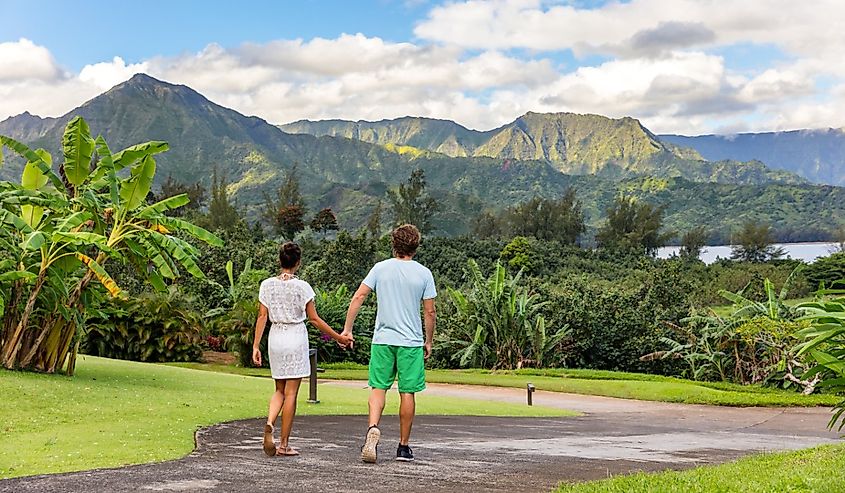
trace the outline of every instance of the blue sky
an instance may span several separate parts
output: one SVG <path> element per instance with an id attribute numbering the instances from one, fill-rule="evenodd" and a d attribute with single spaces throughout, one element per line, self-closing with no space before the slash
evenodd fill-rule
<path id="1" fill-rule="evenodd" d="M 259 1 L 245 2 L 157 0 L 142 2 L 90 1 L 83 5 L 55 0 L 6 0 L 0 42 L 0 119 L 25 111 L 56 117 L 139 72 L 195 88 L 218 103 L 279 123 L 304 118 L 377 119 L 413 115 L 452 119 L 473 128 L 493 128 L 529 111 L 566 111 L 637 117 L 656 132 L 696 133 L 843 126 L 845 111 L 845 69 L 840 68 L 845 36 L 830 27 L 829 19 L 845 17 L 845 2 L 818 0 L 810 10 L 791 0 L 639 0 L 621 1 L 511 0 L 393 0 Z"/>
<path id="2" fill-rule="evenodd" d="M 363 33 L 393 41 L 406 41 L 413 38 L 414 20 L 424 15 L 428 7 L 426 2 L 404 2 L 400 0 L 250 1 L 239 2 L 215 0 L 211 1 L 154 0 L 120 2 L 101 0 L 85 1 L 85 8 L 79 8 L 79 3 L 54 0 L 5 0 L 2 40 L 9 41 L 24 37 L 49 48 L 54 55 L 71 69 L 77 70 L 92 62 L 119 56 L 132 63 L 158 55 L 175 55 L 187 51 L 198 51 L 210 43 L 217 43 L 228 47 L 247 42 L 263 42 L 280 39 L 324 37 L 332 38 L 342 33 Z M 150 19 L 145 22 L 133 22 L 132 19 Z"/>

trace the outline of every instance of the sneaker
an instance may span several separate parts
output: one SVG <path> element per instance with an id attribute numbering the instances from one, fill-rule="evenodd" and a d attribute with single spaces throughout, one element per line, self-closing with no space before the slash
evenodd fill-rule
<path id="1" fill-rule="evenodd" d="M 414 457 L 413 453 L 411 449 L 408 445 L 399 445 L 397 450 L 396 457 L 395 461 L 400 461 L 407 462 L 414 461 Z"/>
<path id="2" fill-rule="evenodd" d="M 380 437 L 380 429 L 376 426 L 371 426 L 368 431 L 366 437 L 365 442 L 362 448 L 361 458 L 363 462 L 370 463 L 376 463 L 377 459 L 377 447 Z"/>

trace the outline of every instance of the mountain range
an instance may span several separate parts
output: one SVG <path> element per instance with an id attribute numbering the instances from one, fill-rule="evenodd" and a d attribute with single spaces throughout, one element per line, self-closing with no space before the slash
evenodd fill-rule
<path id="1" fill-rule="evenodd" d="M 598 226 L 608 205 L 622 192 L 666 206 L 666 227 L 680 232 L 700 223 L 714 232 L 713 241 L 719 241 L 746 218 L 772 222 L 781 240 L 818 239 L 845 217 L 845 188 L 813 185 L 797 175 L 769 168 L 759 162 L 707 161 L 697 152 L 663 140 L 631 118 L 611 119 L 594 115 L 528 113 L 512 123 L 487 132 L 474 131 L 448 121 L 409 117 L 381 122 L 300 122 L 278 127 L 256 117 L 249 117 L 214 103 L 187 86 L 170 84 L 140 73 L 58 118 L 43 118 L 26 113 L 0 121 L 0 133 L 52 152 L 57 161 L 63 126 L 76 114 L 86 118 L 94 133 L 102 133 L 114 150 L 148 140 L 165 140 L 172 149 L 156 158 L 159 163 L 158 184 L 170 176 L 180 182 L 209 184 L 215 168 L 228 179 L 230 192 L 249 219 L 258 220 L 264 193 L 276 191 L 286 171 L 296 165 L 309 210 L 332 206 L 344 228 L 361 226 L 388 189 L 407 179 L 413 169 L 424 169 L 429 190 L 441 206 L 434 223 L 439 234 L 466 233 L 480 210 L 499 210 L 535 196 L 558 197 L 570 186 L 576 188 L 592 231 Z M 8 155 L 7 163 L 0 171 L 0 179 L 18 180 L 23 163 Z"/>
<path id="2" fill-rule="evenodd" d="M 455 157 L 488 157 L 498 159 L 546 161 L 562 173 L 576 175 L 593 175 L 616 179 L 638 176 L 678 177 L 700 182 L 759 184 L 768 182 L 801 183 L 803 179 L 794 174 L 769 168 L 757 161 L 740 162 L 728 159 L 708 161 L 691 149 L 664 142 L 633 118 L 612 119 L 604 116 L 567 113 L 537 113 L 529 112 L 510 123 L 489 131 L 472 130 L 451 121 L 414 117 L 406 117 L 375 122 L 335 120 L 313 121 L 303 120 L 280 126 L 287 133 L 342 137 L 367 142 L 418 155 L 428 151 Z"/>
<path id="3" fill-rule="evenodd" d="M 799 130 L 778 132 L 746 133 L 731 135 L 703 135 L 699 136 L 661 135 L 660 139 L 665 142 L 694 149 L 705 158 L 711 160 L 733 159 L 738 160 L 759 160 L 771 167 L 795 173 L 813 182 L 841 186 L 845 186 L 845 129 L 830 129 Z"/>

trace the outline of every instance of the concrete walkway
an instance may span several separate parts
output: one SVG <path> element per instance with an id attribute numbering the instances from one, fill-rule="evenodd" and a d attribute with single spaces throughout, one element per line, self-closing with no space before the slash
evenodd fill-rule
<path id="1" fill-rule="evenodd" d="M 828 408 L 734 408 L 660 403 L 537 391 L 535 404 L 575 410 L 585 414 L 574 418 L 514 418 L 418 416 L 412 443 L 418 461 L 410 464 L 393 462 L 398 434 L 398 419 L 389 416 L 382 424 L 383 434 L 378 465 L 364 464 L 358 461 L 361 439 L 366 428 L 366 417 L 298 417 L 291 442 L 304 453 L 297 458 L 266 458 L 260 448 L 263 419 L 219 424 L 197 432 L 197 451 L 180 460 L 131 467 L 0 481 L 0 492 L 71 491 L 219 491 L 236 492 L 259 491 L 455 491 L 550 491 L 558 482 L 598 479 L 614 474 L 684 468 L 727 461 L 758 451 L 787 450 L 839 442 L 837 433 L 827 432 Z M 427 392 L 439 395 L 507 402 L 525 402 L 524 390 L 432 384 Z M 327 382 L 322 385 L 363 386 L 363 382 Z"/>

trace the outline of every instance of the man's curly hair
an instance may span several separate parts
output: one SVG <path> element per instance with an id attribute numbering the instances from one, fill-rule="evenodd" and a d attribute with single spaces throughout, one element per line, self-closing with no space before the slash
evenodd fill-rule
<path id="1" fill-rule="evenodd" d="M 391 235 L 391 242 L 394 255 L 402 257 L 413 256 L 416 252 L 420 243 L 421 235 L 417 227 L 411 224 L 405 224 L 394 229 Z"/>

